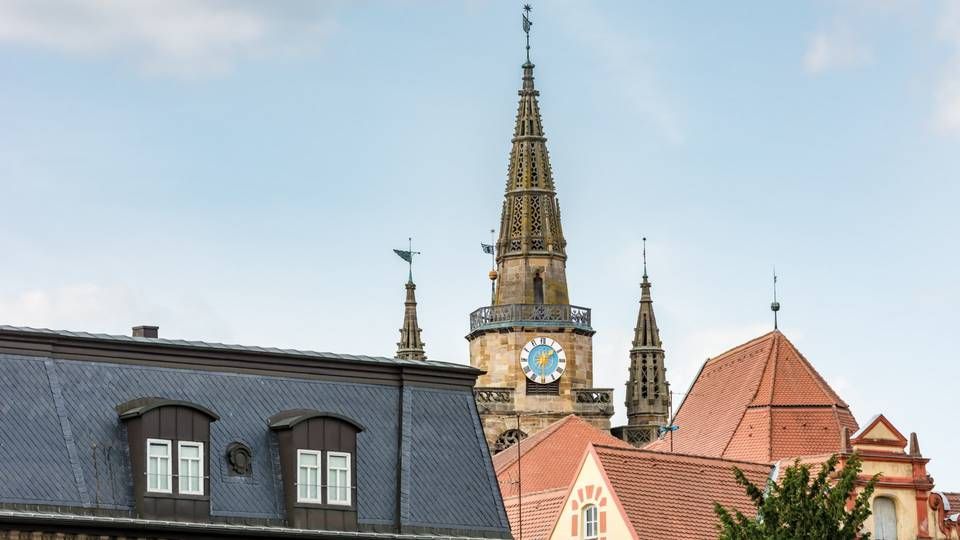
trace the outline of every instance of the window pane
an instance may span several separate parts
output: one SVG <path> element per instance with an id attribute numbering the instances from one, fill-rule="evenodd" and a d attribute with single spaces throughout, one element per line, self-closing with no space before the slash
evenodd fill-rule
<path id="1" fill-rule="evenodd" d="M 199 446 L 191 445 L 183 445 L 180 449 L 180 458 L 200 458 L 200 450 Z"/>
<path id="2" fill-rule="evenodd" d="M 168 456 L 168 448 L 166 444 L 156 443 L 150 443 L 150 447 L 149 451 L 150 455 L 155 456 Z"/>
<path id="3" fill-rule="evenodd" d="M 298 484 L 298 499 L 303 500 L 309 498 L 308 491 L 308 482 L 307 475 L 308 469 L 302 467 L 299 469 Z"/>
<path id="4" fill-rule="evenodd" d="M 300 461 L 302 466 L 314 466 L 314 467 L 318 465 L 317 461 L 319 457 L 315 454 L 309 453 L 304 453 L 300 455 Z"/>
<path id="5" fill-rule="evenodd" d="M 329 467 L 335 469 L 347 469 L 347 457 L 339 455 L 330 455 L 328 458 Z"/>
<path id="6" fill-rule="evenodd" d="M 158 462 L 157 458 L 151 457 L 148 461 L 148 490 L 156 490 L 158 485 L 158 481 L 157 477 L 158 473 Z"/>
<path id="7" fill-rule="evenodd" d="M 315 468 L 311 468 L 309 471 L 309 495 L 311 499 L 318 499 L 319 497 L 318 489 L 319 487 L 318 475 L 319 469 Z"/>

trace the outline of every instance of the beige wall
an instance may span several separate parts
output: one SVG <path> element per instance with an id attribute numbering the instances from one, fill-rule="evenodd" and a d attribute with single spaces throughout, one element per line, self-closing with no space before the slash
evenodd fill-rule
<path id="1" fill-rule="evenodd" d="M 544 284 L 544 304 L 570 304 L 565 271 L 565 260 L 555 257 L 541 257 L 533 256 L 527 257 L 507 256 L 498 266 L 498 274 L 496 294 L 496 301 L 497 305 L 510 304 L 534 304 L 533 281 L 539 271 Z"/>
<path id="2" fill-rule="evenodd" d="M 555 421 L 575 412 L 574 389 L 591 388 L 593 384 L 592 361 L 592 337 L 571 329 L 555 329 L 551 331 L 544 329 L 522 329 L 504 332 L 490 331 L 473 337 L 470 341 L 470 364 L 487 372 L 478 378 L 476 387 L 514 388 L 514 401 L 510 409 L 514 414 L 501 410 L 495 411 L 503 414 L 481 412 L 487 442 L 492 444 L 503 431 L 517 427 L 515 413 L 519 412 L 522 416 L 521 429 L 528 434 L 533 434 Z M 559 380 L 559 394 L 554 396 L 542 395 L 526 396 L 526 378 L 520 367 L 520 354 L 524 346 L 535 337 L 545 337 L 553 339 L 562 346 L 566 354 L 566 368 Z M 610 426 L 608 415 L 600 418 L 584 414 L 584 418 L 601 429 L 608 430 Z"/>
<path id="3" fill-rule="evenodd" d="M 550 537 L 553 540 L 571 540 L 580 538 L 579 530 L 582 525 L 581 509 L 587 504 L 596 504 L 600 510 L 601 529 L 600 540 L 620 540 L 635 539 L 630 526 L 614 501 L 611 490 L 605 481 L 599 465 L 592 453 L 585 461 L 575 480 L 573 488 L 564 504 L 557 522 Z M 578 531 L 573 530 L 573 519 L 577 518 Z"/>

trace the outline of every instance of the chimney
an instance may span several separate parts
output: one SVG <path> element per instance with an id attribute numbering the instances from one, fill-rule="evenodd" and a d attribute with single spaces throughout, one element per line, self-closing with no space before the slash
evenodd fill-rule
<path id="1" fill-rule="evenodd" d="M 132 328 L 132 337 L 153 338 L 158 338 L 158 334 L 159 326 L 142 325 L 140 326 L 136 326 Z"/>

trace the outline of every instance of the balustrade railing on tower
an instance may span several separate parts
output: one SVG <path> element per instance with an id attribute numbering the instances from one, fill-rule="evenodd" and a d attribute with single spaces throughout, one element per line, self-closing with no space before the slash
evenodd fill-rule
<path id="1" fill-rule="evenodd" d="M 570 326 L 587 330 L 591 330 L 591 309 L 565 304 L 507 304 L 482 307 L 470 314 L 470 332 L 486 328 L 493 328 L 518 323 L 531 323 L 535 324 L 550 323 L 556 323 L 562 326 Z"/>

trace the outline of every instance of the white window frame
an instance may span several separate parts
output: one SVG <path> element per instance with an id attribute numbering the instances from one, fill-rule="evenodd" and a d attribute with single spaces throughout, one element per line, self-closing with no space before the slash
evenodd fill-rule
<path id="1" fill-rule="evenodd" d="M 323 457 L 321 451 L 302 449 L 297 449 L 297 456 L 296 481 L 297 502 L 317 504 L 322 504 L 323 492 L 323 484 L 322 480 L 323 466 Z M 301 459 L 302 455 L 314 455 L 317 459 L 316 471 L 317 483 L 317 498 L 302 497 L 300 487 L 300 472 L 303 467 Z"/>
<path id="2" fill-rule="evenodd" d="M 185 495 L 204 495 L 204 446 L 202 442 L 190 441 L 178 441 L 177 447 L 178 483 L 178 493 Z M 182 449 L 185 447 L 197 447 L 199 451 L 198 464 L 199 486 L 199 490 L 195 491 L 189 489 L 189 484 L 187 484 L 187 489 L 184 489 L 184 480 L 188 478 L 183 474 L 182 464 L 185 458 L 182 457 Z M 186 458 L 192 460 L 195 458 Z"/>
<path id="3" fill-rule="evenodd" d="M 327 504 L 339 506 L 352 506 L 352 454 L 347 452 L 329 451 L 326 454 L 327 459 L 325 463 L 326 483 L 326 494 Z M 337 501 L 331 500 L 330 494 L 332 489 L 340 489 L 341 486 L 335 487 L 332 483 L 330 477 L 331 468 L 330 463 L 330 457 L 346 457 L 346 501 Z"/>
<path id="4" fill-rule="evenodd" d="M 582 538 L 585 540 L 597 540 L 599 537 L 599 508 L 594 504 L 588 504 L 582 508 L 581 514 L 582 516 Z M 592 521 L 593 525 L 593 535 L 589 534 L 588 529 L 588 511 L 592 510 L 596 519 Z"/>
<path id="5" fill-rule="evenodd" d="M 172 468 L 173 464 L 172 445 L 172 441 L 165 439 L 158 439 L 148 438 L 146 441 L 146 452 L 145 469 L 146 481 L 146 491 L 150 493 L 165 493 L 169 494 L 173 492 L 173 483 Z M 156 456 L 158 460 L 163 459 L 167 459 L 167 466 L 166 481 L 167 489 L 151 489 L 150 484 L 150 462 L 152 458 L 150 450 L 153 444 L 164 445 L 167 449 L 167 453 L 166 457 Z"/>

